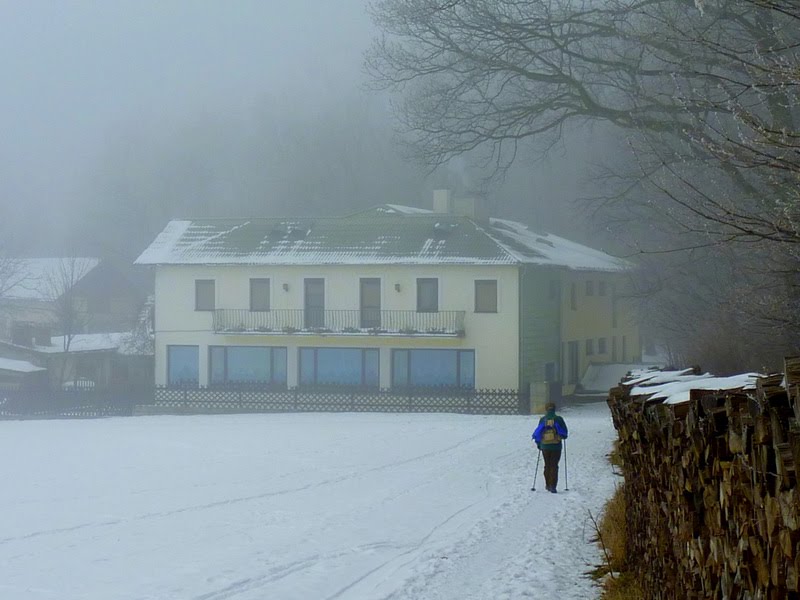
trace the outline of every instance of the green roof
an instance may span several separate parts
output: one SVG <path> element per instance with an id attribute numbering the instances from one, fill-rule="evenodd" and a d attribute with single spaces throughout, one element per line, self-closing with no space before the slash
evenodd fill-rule
<path id="1" fill-rule="evenodd" d="M 423 209 L 387 204 L 345 217 L 172 220 L 137 260 L 136 264 L 171 265 L 203 264 L 246 265 L 332 265 L 351 264 L 374 265 L 419 265 L 423 264 L 500 265 L 536 264 L 594 271 L 620 271 L 630 267 L 629 263 L 600 251 L 551 234 L 535 232 L 522 223 L 499 219 L 479 221 L 463 216 L 436 213 Z"/>
<path id="2" fill-rule="evenodd" d="M 137 260 L 136 264 L 256 264 L 279 265 L 363 264 L 478 264 L 495 265 L 514 264 L 518 262 L 469 218 L 449 215 L 423 214 L 398 217 L 370 214 L 360 214 L 347 217 L 325 218 L 289 218 L 171 221 L 165 229 Z"/>

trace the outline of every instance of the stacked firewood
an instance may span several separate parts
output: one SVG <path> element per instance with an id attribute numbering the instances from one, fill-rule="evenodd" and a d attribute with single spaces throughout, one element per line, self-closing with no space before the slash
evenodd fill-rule
<path id="1" fill-rule="evenodd" d="M 785 374 L 759 378 L 754 390 L 691 391 L 689 401 L 670 405 L 646 395 L 631 395 L 634 386 L 624 383 L 610 391 L 608 402 L 618 434 L 624 474 L 628 522 L 628 555 L 632 568 L 641 575 L 647 598 L 660 599 L 701 598 L 726 598 L 773 599 L 800 598 L 800 495 L 798 491 L 797 466 L 800 462 L 800 358 L 786 359 Z"/>

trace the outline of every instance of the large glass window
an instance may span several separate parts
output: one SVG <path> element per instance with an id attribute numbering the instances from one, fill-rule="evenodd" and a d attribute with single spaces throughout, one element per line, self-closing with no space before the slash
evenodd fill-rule
<path id="1" fill-rule="evenodd" d="M 258 278 L 256 279 L 250 279 L 250 311 L 270 311 L 270 279 L 266 278 Z"/>
<path id="2" fill-rule="evenodd" d="M 210 382 L 214 385 L 239 384 L 267 384 L 286 385 L 286 370 L 287 352 L 285 347 L 225 346 L 212 346 L 210 350 Z"/>
<path id="3" fill-rule="evenodd" d="M 475 280 L 475 312 L 497 313 L 497 280 Z"/>
<path id="4" fill-rule="evenodd" d="M 215 280 L 195 280 L 195 310 L 200 311 L 211 311 L 215 310 Z"/>
<path id="5" fill-rule="evenodd" d="M 475 362 L 473 350 L 437 350 L 419 349 L 411 350 L 399 349 L 393 351 L 392 360 L 392 381 L 393 387 L 411 386 L 444 386 L 474 388 L 475 382 Z"/>
<path id="6" fill-rule="evenodd" d="M 438 279 L 434 278 L 417 278 L 417 312 L 438 312 Z"/>
<path id="7" fill-rule="evenodd" d="M 343 348 L 300 348 L 300 385 L 346 385 L 379 387 L 379 351 L 375 349 Z"/>
<path id="8" fill-rule="evenodd" d="M 197 386 L 199 381 L 199 347 L 186 345 L 171 345 L 167 347 L 167 380 L 169 385 L 186 385 Z"/>

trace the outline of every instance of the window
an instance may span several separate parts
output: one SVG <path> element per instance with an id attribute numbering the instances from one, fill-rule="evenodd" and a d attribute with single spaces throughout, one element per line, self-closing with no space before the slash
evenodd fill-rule
<path id="1" fill-rule="evenodd" d="M 497 313 L 497 280 L 475 280 L 475 312 L 492 313 Z"/>
<path id="2" fill-rule="evenodd" d="M 585 352 L 587 356 L 595 354 L 594 353 L 594 340 L 592 339 L 587 339 L 585 342 Z"/>
<path id="3" fill-rule="evenodd" d="M 169 345 L 167 348 L 167 380 L 169 385 L 174 385 L 197 386 L 199 382 L 199 346 L 177 345 Z"/>
<path id="4" fill-rule="evenodd" d="M 342 348 L 300 348 L 300 385 L 343 385 L 379 387 L 379 349 Z"/>
<path id="5" fill-rule="evenodd" d="M 612 361 L 615 362 L 617 361 L 617 338 L 616 336 L 612 336 Z"/>
<path id="6" fill-rule="evenodd" d="M 441 386 L 475 388 L 475 362 L 473 350 L 429 350 L 425 349 L 413 350 L 393 350 L 392 359 L 392 387 L 419 386 Z"/>
<path id="7" fill-rule="evenodd" d="M 434 278 L 417 278 L 417 312 L 438 312 L 438 279 Z"/>
<path id="8" fill-rule="evenodd" d="M 257 278 L 255 279 L 250 279 L 250 311 L 270 311 L 270 279 L 266 278 Z"/>
<path id="9" fill-rule="evenodd" d="M 607 342 L 606 338 L 599 338 L 598 341 L 598 353 L 601 354 L 606 354 L 607 352 Z"/>
<path id="10" fill-rule="evenodd" d="M 309 328 L 324 327 L 325 321 L 325 308 L 324 279 L 320 278 L 309 278 L 304 280 L 304 292 L 305 296 L 304 327 Z"/>
<path id="11" fill-rule="evenodd" d="M 210 365 L 210 384 L 215 385 L 248 384 L 269 384 L 286 385 L 287 353 L 286 348 L 280 347 L 232 346 L 213 346 L 209 348 Z"/>
<path id="12" fill-rule="evenodd" d="M 579 377 L 579 347 L 577 341 L 569 341 L 567 344 L 568 357 L 567 358 L 567 369 L 568 378 L 567 382 L 570 384 L 574 384 L 578 383 Z"/>
<path id="13" fill-rule="evenodd" d="M 381 280 L 377 278 L 360 278 L 360 326 L 363 329 L 378 328 L 381 326 Z"/>
<path id="14" fill-rule="evenodd" d="M 215 280 L 195 280 L 195 311 L 211 311 L 215 310 Z"/>
<path id="15" fill-rule="evenodd" d="M 571 310 L 577 310 L 577 287 L 576 283 L 572 283 L 570 289 L 570 302 Z"/>
<path id="16" fill-rule="evenodd" d="M 585 288 L 586 296 L 593 296 L 594 294 L 594 281 L 588 279 L 585 283 Z"/>
<path id="17" fill-rule="evenodd" d="M 599 281 L 598 284 L 598 295 L 601 296 L 606 296 L 606 282 L 604 281 Z"/>

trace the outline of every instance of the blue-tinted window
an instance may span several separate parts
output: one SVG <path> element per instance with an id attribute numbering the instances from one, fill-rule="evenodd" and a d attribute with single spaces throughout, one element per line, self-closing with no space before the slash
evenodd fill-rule
<path id="1" fill-rule="evenodd" d="M 404 386 L 408 386 L 408 372 L 409 350 L 394 350 L 392 357 L 392 383 L 393 387 Z"/>
<path id="2" fill-rule="evenodd" d="M 272 360 L 272 375 L 273 383 L 285 385 L 287 381 L 287 349 L 282 347 L 271 348 Z"/>
<path id="3" fill-rule="evenodd" d="M 458 384 L 457 374 L 458 362 L 458 351 L 444 350 L 411 350 L 410 355 L 410 364 L 409 377 L 411 385 L 432 386 L 444 385 L 453 386 Z"/>
<path id="4" fill-rule="evenodd" d="M 199 346 L 171 345 L 167 347 L 168 385 L 198 385 L 199 379 Z"/>
<path id="5" fill-rule="evenodd" d="M 380 384 L 379 379 L 379 352 L 376 348 L 369 350 L 364 350 L 364 385 L 377 387 Z"/>
<path id="6" fill-rule="evenodd" d="M 210 347 L 210 380 L 212 384 L 220 384 L 226 382 L 226 366 L 225 362 L 226 351 L 225 347 L 218 346 L 214 347 Z"/>
<path id="7" fill-rule="evenodd" d="M 474 350 L 438 350 L 416 349 L 414 350 L 394 350 L 393 355 L 393 367 L 392 380 L 394 386 L 453 386 L 473 388 L 475 377 Z"/>
<path id="8" fill-rule="evenodd" d="M 315 382 L 315 349 L 311 348 L 300 348 L 300 384 L 305 385 L 313 385 Z"/>
<path id="9" fill-rule="evenodd" d="M 211 383 L 216 385 L 241 383 L 268 384 L 286 384 L 286 348 L 238 346 L 219 346 L 210 348 L 210 369 Z"/>
<path id="10" fill-rule="evenodd" d="M 461 387 L 474 388 L 475 374 L 474 355 L 474 351 L 459 351 L 459 386 Z"/>
<path id="11" fill-rule="evenodd" d="M 379 383 L 379 351 L 375 349 L 331 348 L 300 348 L 300 383 L 304 385 L 337 385 L 368 386 L 378 387 Z"/>

